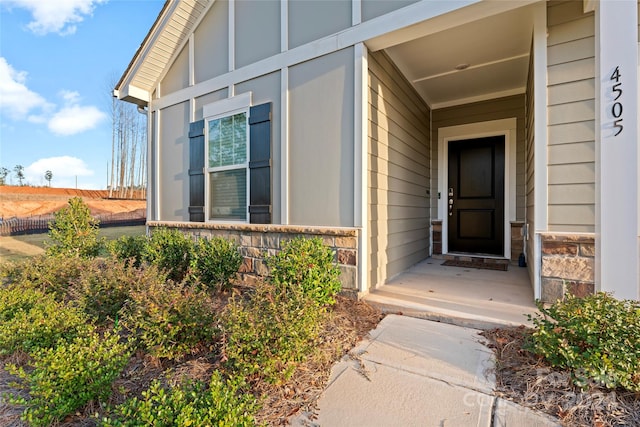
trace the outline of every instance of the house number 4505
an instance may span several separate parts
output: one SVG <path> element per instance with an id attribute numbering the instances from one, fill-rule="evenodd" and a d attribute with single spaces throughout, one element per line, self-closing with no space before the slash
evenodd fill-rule
<path id="1" fill-rule="evenodd" d="M 623 107 L 622 103 L 617 100 L 622 96 L 623 92 L 622 88 L 621 75 L 619 70 L 619 66 L 617 66 L 609 79 L 615 82 L 612 87 L 612 91 L 614 96 L 613 103 L 611 107 L 611 112 L 614 119 L 613 126 L 616 130 L 614 136 L 618 136 L 623 130 L 623 116 L 622 118 L 623 111 Z"/>

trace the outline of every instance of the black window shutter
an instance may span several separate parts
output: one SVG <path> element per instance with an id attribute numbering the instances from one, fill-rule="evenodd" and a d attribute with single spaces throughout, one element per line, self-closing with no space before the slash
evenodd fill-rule
<path id="1" fill-rule="evenodd" d="M 192 222 L 204 222 L 205 218 L 204 211 L 204 178 L 205 180 L 204 171 L 205 150 L 204 137 L 204 120 L 200 120 L 190 124 L 189 131 L 189 206 L 189 220 Z"/>
<path id="2" fill-rule="evenodd" d="M 249 162 L 250 198 L 249 209 L 250 223 L 267 224 L 272 222 L 271 213 L 271 103 L 265 103 L 250 108 L 249 120 L 250 134 L 250 157 Z"/>

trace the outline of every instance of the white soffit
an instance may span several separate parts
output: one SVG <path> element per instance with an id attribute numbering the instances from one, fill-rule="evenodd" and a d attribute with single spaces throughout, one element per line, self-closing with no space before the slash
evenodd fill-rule
<path id="1" fill-rule="evenodd" d="M 486 17 L 400 44 L 386 48 L 386 52 L 427 103 L 433 108 L 439 108 L 465 102 L 471 99 L 489 99 L 506 94 L 523 93 L 526 82 L 533 27 L 533 6 L 525 6 Z M 461 64 L 467 65 L 467 69 L 455 70 Z"/>
<path id="2" fill-rule="evenodd" d="M 168 0 L 161 14 L 135 55 L 134 59 L 127 69 L 116 89 L 134 95 L 130 91 L 122 90 L 123 86 L 132 86 L 142 91 L 152 92 L 165 69 L 173 58 L 178 54 L 177 49 L 180 48 L 193 29 L 203 13 L 213 0 Z"/>

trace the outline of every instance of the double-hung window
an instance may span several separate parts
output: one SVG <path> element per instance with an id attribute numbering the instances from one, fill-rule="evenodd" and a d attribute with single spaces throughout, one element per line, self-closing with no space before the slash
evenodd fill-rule
<path id="1" fill-rule="evenodd" d="M 206 212 L 206 219 L 213 221 L 248 221 L 248 165 L 249 154 L 248 109 L 243 109 L 222 115 L 207 118 L 205 122 L 205 143 L 206 159 L 205 190 L 207 195 Z"/>

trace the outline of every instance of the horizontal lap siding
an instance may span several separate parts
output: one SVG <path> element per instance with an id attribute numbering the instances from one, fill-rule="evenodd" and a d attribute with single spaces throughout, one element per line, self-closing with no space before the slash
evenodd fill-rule
<path id="1" fill-rule="evenodd" d="M 369 53 L 369 108 L 368 139 L 369 143 L 368 174 L 369 271 L 371 288 L 381 285 L 388 279 L 428 256 L 429 248 L 429 198 L 428 194 L 430 174 L 429 135 L 429 109 L 385 54 L 381 53 Z"/>
<path id="2" fill-rule="evenodd" d="M 582 2 L 566 1 L 548 2 L 547 74 L 548 94 L 548 228 L 553 231 L 594 232 L 595 219 L 595 134 L 594 130 L 595 116 L 595 54 L 594 15 L 583 13 Z"/>
<path id="3" fill-rule="evenodd" d="M 516 117 L 516 220 L 523 220 L 525 215 L 525 96 L 522 94 L 457 106 L 434 110 L 432 114 L 432 124 L 434 141 L 437 139 L 438 129 L 446 127 L 489 121 L 511 118 Z M 436 215 L 435 207 L 437 203 L 437 192 L 438 184 L 436 178 L 432 182 L 432 216 Z M 432 158 L 436 159 L 438 155 L 437 150 L 437 144 L 432 145 Z M 437 177 L 435 170 L 433 177 Z"/>
<path id="4" fill-rule="evenodd" d="M 531 51 L 527 81 L 525 99 L 526 102 L 525 107 L 526 139 L 525 144 L 525 180 L 526 205 L 526 221 L 529 231 L 526 242 L 526 251 L 528 259 L 528 271 L 531 282 L 535 284 L 535 275 L 533 259 L 534 259 L 535 241 L 532 237 L 535 229 L 535 176 L 535 152 L 534 148 L 535 136 L 535 125 L 534 78 L 534 70 L 533 65 L 534 61 L 533 46 Z"/>

